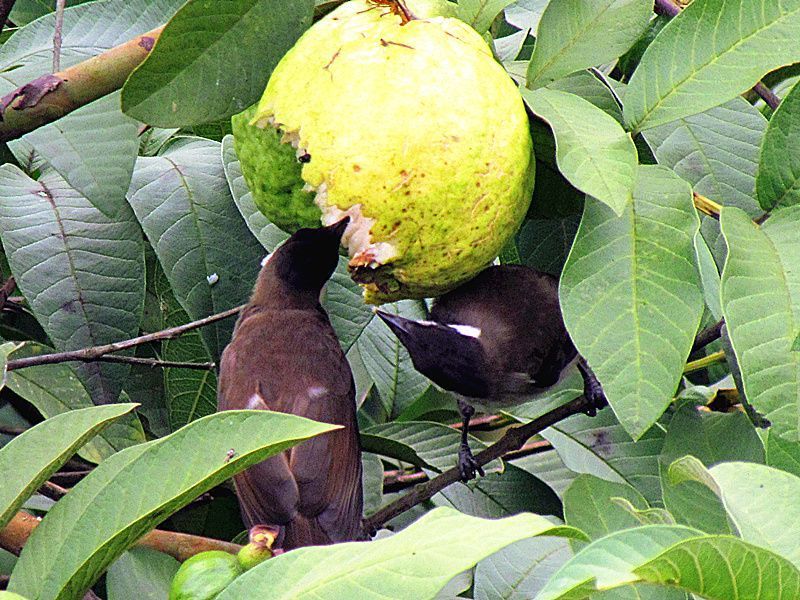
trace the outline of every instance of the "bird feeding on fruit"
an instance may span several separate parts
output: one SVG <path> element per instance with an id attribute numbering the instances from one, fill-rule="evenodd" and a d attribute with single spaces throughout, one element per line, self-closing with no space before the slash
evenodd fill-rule
<path id="1" fill-rule="evenodd" d="M 241 312 L 230 343 L 223 352 L 219 379 L 218 402 L 220 410 L 253 409 L 280 411 L 343 427 L 308 440 L 235 476 L 234 481 L 244 520 L 248 527 L 260 524 L 279 526 L 277 547 L 284 549 L 361 539 L 362 498 L 361 461 L 356 418 L 355 390 L 351 370 L 328 318 L 319 301 L 321 290 L 336 268 L 341 237 L 348 223 L 346 218 L 332 225 L 315 229 L 300 229 L 272 253 L 261 269 L 251 299 Z"/>
<path id="2" fill-rule="evenodd" d="M 565 328 L 559 305 L 557 280 L 552 276 L 521 265 L 501 265 L 487 268 L 470 281 L 436 300 L 433 305 L 429 321 L 415 321 L 381 311 L 376 312 L 408 350 L 415 368 L 442 388 L 456 393 L 463 423 L 458 465 L 463 481 L 484 473 L 475 460 L 468 445 L 468 425 L 476 406 L 488 412 L 527 401 L 531 394 L 543 391 L 556 384 L 568 366 L 576 362 L 584 381 L 584 393 L 591 406 L 588 412 L 592 414 L 607 403 L 600 384 L 583 358 L 579 356 Z"/>

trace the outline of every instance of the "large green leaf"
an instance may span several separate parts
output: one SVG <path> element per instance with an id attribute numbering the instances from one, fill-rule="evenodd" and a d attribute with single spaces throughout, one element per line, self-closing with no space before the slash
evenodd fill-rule
<path id="1" fill-rule="evenodd" d="M 552 129 L 556 140 L 556 158 L 559 169 L 567 180 L 579 190 L 596 198 L 613 209 L 616 214 L 622 214 L 626 207 L 630 205 L 636 177 L 637 153 L 631 138 L 614 118 L 582 98 L 570 93 L 548 88 L 540 88 L 533 91 L 521 89 L 524 100 L 533 113 L 547 122 Z"/>
<path id="2" fill-rule="evenodd" d="M 170 556 L 146 547 L 134 547 L 123 555 L 111 565 L 106 576 L 106 587 L 108 600 L 130 600 L 134 597 L 138 600 L 163 600 L 169 596 L 172 579 L 180 566 L 179 562 Z"/>
<path id="3" fill-rule="evenodd" d="M 540 479 L 528 471 L 507 463 L 501 472 L 490 472 L 470 485 L 455 485 L 447 487 L 431 499 L 434 504 L 440 506 L 451 506 L 463 513 L 484 518 L 495 518 L 508 516 L 524 512 L 561 517 L 563 513 L 561 501 L 554 491 Z M 488 468 L 493 467 L 491 463 Z"/>
<path id="4" fill-rule="evenodd" d="M 587 359 L 603 386 L 606 395 L 621 423 L 634 438 L 638 438 L 657 420 L 671 400 L 679 382 L 701 317 L 704 303 L 696 269 L 693 242 L 699 223 L 693 205 L 689 185 L 667 169 L 659 166 L 641 166 L 632 202 L 619 217 L 601 203 L 587 198 L 582 222 L 561 279 L 560 295 L 566 326 L 579 351 Z"/>
<path id="5" fill-rule="evenodd" d="M 744 393 L 748 402 L 772 423 L 775 433 L 794 441 L 800 440 L 800 354 L 790 349 L 800 327 L 800 271 L 796 268 L 800 261 L 800 230 L 797 225 L 800 214 L 800 207 L 794 206 L 777 211 L 761 226 L 754 224 L 742 210 L 726 207 L 722 210 L 721 225 L 728 249 L 728 256 L 723 270 L 721 290 L 722 306 L 728 333 L 743 380 Z"/>
<path id="6" fill-rule="evenodd" d="M 130 404 L 117 404 L 82 409 L 68 412 L 46 420 L 16 437 L 0 449 L 0 468 L 4 474 L 3 485 L 0 489 L 0 531 L 4 527 L 24 502 L 88 440 L 112 421 L 132 411 L 136 405 Z"/>
<path id="7" fill-rule="evenodd" d="M 535 597 L 555 571 L 573 555 L 568 541 L 562 538 L 542 536 L 519 541 L 504 548 L 478 563 L 475 570 L 474 581 L 474 600 L 495 600 L 499 598 L 514 600 L 523 600 Z"/>
<path id="8" fill-rule="evenodd" d="M 768 466 L 744 462 L 727 462 L 711 467 L 709 471 L 719 489 L 725 507 L 740 536 L 746 541 L 771 550 L 787 559 L 800 569 L 800 505 L 796 502 L 800 489 L 800 477 Z M 756 502 L 757 498 L 769 499 L 769 502 Z"/>
<path id="9" fill-rule="evenodd" d="M 434 598 L 439 590 L 453 577 L 499 549 L 521 539 L 541 535 L 557 535 L 579 539 L 580 532 L 569 527 L 555 526 L 539 515 L 523 514 L 498 520 L 486 520 L 461 514 L 455 510 L 442 507 L 430 512 L 398 534 L 369 543 L 354 542 L 324 547 L 308 547 L 278 556 L 257 566 L 238 578 L 218 596 L 218 600 L 232 600 L 245 597 L 272 598 L 353 598 L 366 599 L 405 598 L 419 600 Z"/>
<path id="10" fill-rule="evenodd" d="M 567 524 L 582 530 L 591 539 L 597 539 L 615 531 L 638 526 L 639 522 L 634 516 L 612 500 L 614 498 L 622 498 L 626 500 L 638 510 L 644 510 L 648 508 L 647 500 L 634 488 L 627 484 L 608 481 L 583 473 L 572 483 L 563 496 L 565 520 Z"/>
<path id="11" fill-rule="evenodd" d="M 113 219 L 108 218 L 53 171 L 47 172 L 36 182 L 12 164 L 0 166 L 0 233 L 7 257 L 18 286 L 28 301 L 35 316 L 59 351 L 78 349 L 130 338 L 138 333 L 144 302 L 144 246 L 140 230 L 131 210 L 123 205 Z M 115 402 L 129 369 L 127 365 L 103 363 L 86 363 L 76 368 L 96 403 Z"/>
<path id="12" fill-rule="evenodd" d="M 581 550 L 552 577 L 536 600 L 575 599 L 588 598 L 598 590 L 611 590 L 606 594 L 621 593 L 625 586 L 635 583 L 661 584 L 656 598 L 672 598 L 676 587 L 715 600 L 729 600 L 733 598 L 766 598 L 785 599 L 794 598 L 800 590 L 800 573 L 789 561 L 767 550 L 732 537 L 704 535 L 695 529 L 678 526 L 652 525 L 619 532 L 600 539 Z"/>
<path id="13" fill-rule="evenodd" d="M 60 64 L 63 69 L 125 42 L 166 22 L 185 0 L 105 0 L 68 8 L 64 12 Z M 52 72 L 53 35 L 55 24 L 55 15 L 51 13 L 18 30 L 0 49 L 0 71 L 4 72 L 0 84 L 0 93 L 4 94 L 44 74 Z"/>
<path id="14" fill-rule="evenodd" d="M 765 73 L 777 67 L 800 60 L 800 47 L 795 43 L 800 31 L 800 0 L 695 0 L 664 28 L 646 50 L 630 82 L 626 96 L 624 111 L 626 121 L 632 130 L 642 130 L 700 112 L 723 103 L 752 87 Z"/>
<path id="15" fill-rule="evenodd" d="M 131 75 L 123 88 L 122 103 L 126 113 L 146 123 L 163 127 L 176 127 L 200 124 L 230 116 L 241 111 L 259 98 L 275 65 L 310 24 L 314 4 L 312 0 L 296 0 L 289 2 L 278 0 L 220 0 L 210 3 L 205 0 L 188 0 L 168 23 L 151 54 Z"/>
<path id="16" fill-rule="evenodd" d="M 15 370 L 6 373 L 6 386 L 36 408 L 47 420 L 61 414 L 93 406 L 91 398 L 85 387 L 78 379 L 73 368 L 66 363 L 38 365 Z M 107 425 L 78 450 L 78 454 L 84 459 L 97 464 L 119 450 L 145 441 L 144 431 L 137 415 L 129 414 Z M 12 358 L 16 359 L 54 352 L 51 348 L 30 342 L 12 354 Z"/>
<path id="17" fill-rule="evenodd" d="M 669 423 L 660 460 L 662 467 L 662 489 L 665 507 L 674 515 L 677 522 L 696 528 L 708 533 L 732 533 L 723 505 L 707 487 L 696 481 L 683 479 L 676 481 L 665 472 L 672 463 L 688 454 L 707 466 L 725 461 L 742 460 L 757 462 L 764 462 L 764 448 L 750 420 L 742 413 L 729 413 L 702 412 L 690 405 L 684 405 L 678 410 Z M 728 442 L 732 439 L 738 440 L 735 445 Z"/>
<path id="18" fill-rule="evenodd" d="M 774 467 L 795 475 L 800 477 L 800 442 L 786 440 L 782 438 L 773 431 L 769 431 L 765 445 L 766 453 L 766 462 L 769 466 Z"/>
<path id="19" fill-rule="evenodd" d="M 756 189 L 760 205 L 765 210 L 771 210 L 777 207 L 800 204 L 800 85 L 795 85 L 782 101 L 770 120 L 763 142 L 756 184 Z"/>
<path id="20" fill-rule="evenodd" d="M 628 50 L 646 29 L 652 14 L 652 2 L 648 0 L 575 0 L 571 2 L 550 2 L 541 17 L 538 26 L 534 51 L 529 64 L 527 76 L 528 88 L 540 87 L 578 70 L 608 62 L 618 57 Z"/>
<path id="21" fill-rule="evenodd" d="M 105 215 L 112 218 L 123 208 L 139 145 L 137 137 L 137 123 L 121 113 L 119 106 L 119 93 L 114 93 L 79 108 L 56 122 L 43 126 L 24 136 L 19 143 L 37 154 L 62 175 L 69 185 L 80 193 Z"/>
<path id="22" fill-rule="evenodd" d="M 462 20 L 467 23 L 480 33 L 484 33 L 488 31 L 494 20 L 507 6 L 515 2 L 517 0 L 461 0 L 458 4 L 458 17 Z"/>
<path id="23" fill-rule="evenodd" d="M 157 255 L 177 299 L 193 320 L 232 308 L 247 301 L 263 258 L 263 249 L 249 231 L 233 203 L 222 167 L 220 143 L 208 140 L 191 139 L 174 143 L 160 156 L 139 158 L 132 180 L 129 201 Z M 203 338 L 214 358 L 218 359 L 232 332 L 233 320 L 227 320 L 202 329 Z"/>
<path id="24" fill-rule="evenodd" d="M 248 467 L 315 435 L 329 431 L 335 427 L 288 414 L 265 411 L 225 411 L 193 422 L 167 437 L 122 451 L 103 462 L 52 508 L 26 544 L 14 571 L 9 590 L 43 600 L 79 597 L 102 573 L 106 568 L 141 536 L 194 498 Z"/>

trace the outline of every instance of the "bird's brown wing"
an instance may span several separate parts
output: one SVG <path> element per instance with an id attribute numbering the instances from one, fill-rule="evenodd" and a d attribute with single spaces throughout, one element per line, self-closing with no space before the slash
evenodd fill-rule
<path id="1" fill-rule="evenodd" d="M 283 310 L 258 312 L 239 323 L 233 340 L 223 354 L 219 391 L 220 410 L 245 408 L 274 410 L 300 415 L 314 420 L 342 425 L 343 429 L 318 436 L 249 469 L 235 478 L 244 514 L 251 523 L 291 524 L 292 520 L 312 519 L 331 542 L 358 538 L 362 508 L 361 465 L 355 411 L 354 386 L 349 366 L 326 316 L 320 311 Z M 313 543 L 321 543 L 318 535 Z"/>

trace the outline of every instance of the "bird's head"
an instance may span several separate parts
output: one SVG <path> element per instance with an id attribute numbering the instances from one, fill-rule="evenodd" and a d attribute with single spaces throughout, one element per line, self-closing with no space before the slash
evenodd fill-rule
<path id="1" fill-rule="evenodd" d="M 257 302 L 277 288 L 317 297 L 325 284 L 333 273 L 338 263 L 340 242 L 349 221 L 349 216 L 327 227 L 299 229 L 281 245 L 265 260 L 259 276 L 253 300 Z"/>

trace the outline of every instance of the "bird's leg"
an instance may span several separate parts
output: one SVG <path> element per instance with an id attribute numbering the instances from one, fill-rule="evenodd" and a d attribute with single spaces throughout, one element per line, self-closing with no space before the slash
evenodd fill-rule
<path id="1" fill-rule="evenodd" d="M 475 458 L 469 446 L 468 437 L 469 422 L 475 411 L 473 407 L 469 404 L 462 397 L 458 397 L 458 401 L 459 411 L 462 417 L 462 423 L 461 442 L 458 455 L 458 465 L 460 472 L 462 481 L 465 482 L 475 478 L 477 473 L 484 477 L 484 471 Z"/>
<path id="2" fill-rule="evenodd" d="M 584 380 L 584 396 L 589 401 L 589 405 L 585 412 L 589 416 L 595 416 L 598 410 L 603 408 L 609 404 L 603 391 L 601 384 L 585 360 L 582 356 L 578 358 L 577 366 Z"/>

